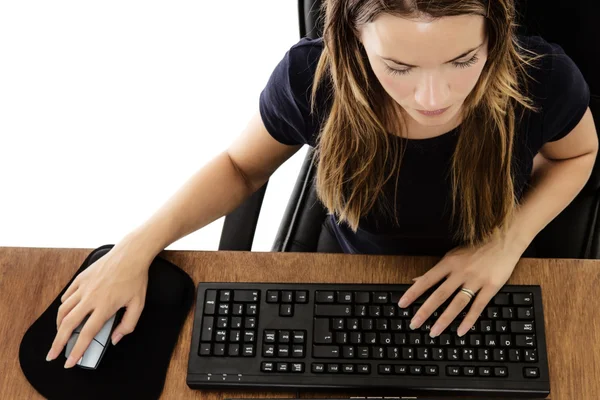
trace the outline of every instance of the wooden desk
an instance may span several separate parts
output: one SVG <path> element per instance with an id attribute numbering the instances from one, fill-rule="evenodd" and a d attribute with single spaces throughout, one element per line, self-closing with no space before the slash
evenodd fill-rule
<path id="1" fill-rule="evenodd" d="M 507 284 L 540 284 L 542 291 L 551 385 L 551 398 L 557 400 L 600 399 L 600 261 L 586 260 L 530 259 L 522 258 Z M 424 273 L 437 262 L 439 258 L 429 257 L 380 256 L 302 253 L 173 251 L 163 251 L 160 256 L 174 263 L 187 272 L 195 282 L 204 281 L 375 283 L 411 283 L 411 279 Z M 0 248 L 0 368 L 0 399 L 42 399 L 22 374 L 18 358 L 19 345 L 26 330 L 45 310 L 70 279 L 93 249 Z M 292 397 L 293 393 L 195 391 L 186 386 L 187 363 L 191 339 L 194 311 L 190 310 L 171 360 L 162 397 L 166 399 L 222 399 L 226 397 Z M 333 397 L 331 393 L 302 393 L 301 397 Z"/>

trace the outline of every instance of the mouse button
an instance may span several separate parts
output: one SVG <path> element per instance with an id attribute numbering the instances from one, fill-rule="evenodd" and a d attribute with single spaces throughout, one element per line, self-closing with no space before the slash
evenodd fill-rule
<path id="1" fill-rule="evenodd" d="M 95 369 L 104 351 L 104 347 L 93 339 L 88 347 L 78 365 L 87 368 Z"/>
<path id="2" fill-rule="evenodd" d="M 113 315 L 110 319 L 106 321 L 106 322 L 98 333 L 95 337 L 95 338 L 98 342 L 104 346 L 106 346 L 107 343 L 115 320 L 115 315 Z"/>
<path id="3" fill-rule="evenodd" d="M 68 358 L 79 336 L 79 334 L 74 332 L 68 341 L 65 350 L 65 357 Z"/>

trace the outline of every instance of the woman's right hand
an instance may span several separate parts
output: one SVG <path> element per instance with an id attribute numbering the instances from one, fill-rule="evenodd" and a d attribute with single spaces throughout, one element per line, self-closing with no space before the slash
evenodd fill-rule
<path id="1" fill-rule="evenodd" d="M 107 321 L 122 307 L 126 307 L 126 311 L 120 323 L 113 331 L 111 339 L 114 345 L 124 336 L 134 331 L 145 304 L 149 267 L 153 259 L 141 246 L 126 238 L 78 275 L 61 298 L 62 305 L 58 308 L 57 321 L 57 333 L 47 357 L 48 362 L 57 357 L 63 350 L 73 332 L 90 313 L 91 314 L 83 327 L 64 367 L 69 369 L 79 361 L 93 339 Z"/>

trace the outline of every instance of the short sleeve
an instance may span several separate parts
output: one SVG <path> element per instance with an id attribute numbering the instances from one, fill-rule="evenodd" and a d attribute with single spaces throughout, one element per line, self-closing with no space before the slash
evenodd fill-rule
<path id="1" fill-rule="evenodd" d="M 542 143 L 557 141 L 565 137 L 579 122 L 588 108 L 590 97 L 590 89 L 583 75 L 575 63 L 564 51 L 561 46 L 550 42 L 551 50 L 549 55 L 551 67 L 546 87 L 547 95 L 543 101 L 542 106 L 543 119 L 542 126 Z"/>
<path id="2" fill-rule="evenodd" d="M 317 63 L 322 49 L 320 41 L 307 38 L 303 38 L 286 52 L 284 56 L 274 69 L 259 97 L 259 109 L 262 120 L 267 130 L 271 136 L 281 143 L 289 145 L 308 144 L 314 146 L 314 141 L 318 127 L 315 123 L 315 118 L 310 115 L 309 100 Z"/>

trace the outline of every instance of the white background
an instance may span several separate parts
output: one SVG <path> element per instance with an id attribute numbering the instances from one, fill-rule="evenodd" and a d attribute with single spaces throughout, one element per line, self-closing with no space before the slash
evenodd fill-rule
<path id="1" fill-rule="evenodd" d="M 297 1 L 277 0 L 212 2 L 202 1 L 115 1 L 89 2 L 57 0 L 53 1 L 4 1 L 0 5 L 0 246 L 92 248 L 115 243 L 149 218 L 203 165 L 226 148 L 243 129 L 258 107 L 258 97 L 274 68 L 289 48 L 299 40 Z M 270 181 L 255 235 L 253 251 L 269 251 L 306 152 L 306 146 L 276 171 Z M 220 219 L 168 246 L 168 250 L 217 250 L 224 218 Z"/>

